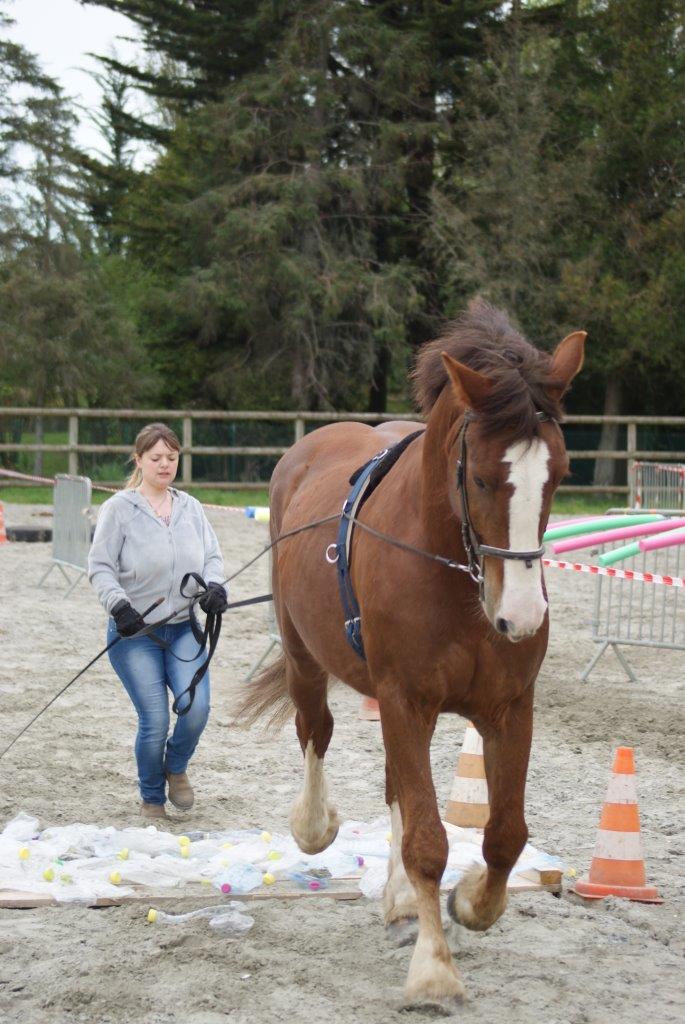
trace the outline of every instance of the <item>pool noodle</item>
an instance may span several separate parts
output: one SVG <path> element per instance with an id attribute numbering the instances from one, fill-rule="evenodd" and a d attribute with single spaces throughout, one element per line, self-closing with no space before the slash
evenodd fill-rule
<path id="1" fill-rule="evenodd" d="M 559 554 L 588 547 L 639 536 L 661 533 L 680 527 L 685 527 L 685 518 L 664 520 L 642 525 L 619 528 L 598 533 L 575 537 L 557 542 L 552 545 L 552 549 L 555 554 Z"/>
<path id="2" fill-rule="evenodd" d="M 543 537 L 544 541 L 560 540 L 569 537 L 582 535 L 588 533 L 595 533 L 610 528 L 627 527 L 664 520 L 664 516 L 657 514 L 641 514 L 639 515 L 628 515 L 599 517 L 594 521 L 582 522 L 567 526 L 548 528 Z"/>
<path id="3" fill-rule="evenodd" d="M 599 518 L 604 518 L 595 515 L 591 516 L 576 517 L 548 524 L 550 528 L 559 528 L 575 524 L 579 524 L 594 521 Z"/>
<path id="4" fill-rule="evenodd" d="M 667 533 L 659 536 L 639 541 L 640 551 L 649 551 L 682 544 L 685 543 L 685 529 L 678 529 L 671 533 Z"/>
<path id="5" fill-rule="evenodd" d="M 601 555 L 598 560 L 601 566 L 608 566 L 640 553 L 666 547 L 679 545 L 685 543 L 685 529 L 677 529 L 670 532 L 665 532 L 658 536 L 639 540 Z"/>

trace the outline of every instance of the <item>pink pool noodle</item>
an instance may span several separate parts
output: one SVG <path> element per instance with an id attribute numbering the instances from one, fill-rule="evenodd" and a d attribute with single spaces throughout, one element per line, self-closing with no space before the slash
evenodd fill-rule
<path id="1" fill-rule="evenodd" d="M 552 549 L 555 554 L 559 554 L 575 550 L 638 536 L 663 533 L 679 527 L 685 527 L 685 518 L 665 520 L 646 524 L 616 528 L 612 530 L 570 538 L 556 542 L 552 545 Z"/>
<path id="2" fill-rule="evenodd" d="M 639 546 L 641 551 L 648 551 L 678 545 L 685 543 L 685 529 L 680 529 L 655 537 L 639 541 Z"/>

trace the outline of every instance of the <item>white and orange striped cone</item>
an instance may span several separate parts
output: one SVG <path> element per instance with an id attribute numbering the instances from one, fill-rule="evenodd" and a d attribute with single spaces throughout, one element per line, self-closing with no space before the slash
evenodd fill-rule
<path id="1" fill-rule="evenodd" d="M 0 544 L 7 543 L 8 539 L 6 531 L 4 513 L 4 506 L 2 502 L 0 502 Z"/>
<path id="2" fill-rule="evenodd" d="M 575 882 L 574 891 L 583 898 L 600 899 L 610 895 L 647 903 L 663 903 L 655 887 L 646 885 L 645 869 L 641 843 L 639 815 L 637 799 L 633 748 L 620 747 L 615 751 L 613 767 L 602 812 L 595 849 L 588 877 Z"/>
<path id="3" fill-rule="evenodd" d="M 359 719 L 366 721 L 380 721 L 380 708 L 377 700 L 373 698 L 364 696 L 363 698 L 359 713 Z"/>
<path id="4" fill-rule="evenodd" d="M 445 820 L 453 825 L 466 828 L 484 828 L 490 815 L 487 781 L 485 773 L 482 738 L 473 724 L 468 722 L 454 777 L 452 788 L 445 812 Z"/>

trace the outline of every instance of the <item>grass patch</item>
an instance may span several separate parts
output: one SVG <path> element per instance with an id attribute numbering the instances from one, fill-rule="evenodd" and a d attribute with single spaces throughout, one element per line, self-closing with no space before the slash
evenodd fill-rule
<path id="1" fill-rule="evenodd" d="M 268 490 L 233 490 L 189 488 L 188 492 L 202 502 L 227 506 L 237 506 L 244 507 L 249 505 L 268 506 Z M 51 505 L 53 501 L 53 489 L 49 486 L 29 486 L 25 487 L 1 485 L 0 490 L 0 501 L 19 504 L 42 504 Z M 94 490 L 92 494 L 93 505 L 100 505 L 111 495 L 107 493 Z"/>
<path id="2" fill-rule="evenodd" d="M 600 495 L 566 494 L 558 495 L 554 502 L 552 514 L 564 516 L 602 514 L 610 507 L 625 507 L 626 496 L 619 493 Z M 188 492 L 204 503 L 228 506 L 268 506 L 268 489 L 254 490 L 231 490 L 195 488 L 190 487 Z M 52 504 L 53 492 L 50 486 L 21 487 L 3 484 L 0 488 L 0 500 L 11 503 L 24 504 Z M 99 505 L 108 498 L 109 494 L 93 490 L 93 505 Z"/>
<path id="3" fill-rule="evenodd" d="M 553 501 L 552 515 L 567 515 L 565 516 L 603 514 L 610 508 L 619 507 L 626 507 L 628 495 L 617 492 L 598 495 L 588 494 L 558 494 Z"/>

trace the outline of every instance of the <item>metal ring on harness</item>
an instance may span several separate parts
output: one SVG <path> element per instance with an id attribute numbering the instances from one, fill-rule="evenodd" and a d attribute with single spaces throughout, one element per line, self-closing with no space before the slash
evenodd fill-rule
<path id="1" fill-rule="evenodd" d="M 325 551 L 325 555 L 326 561 L 330 564 L 336 564 L 339 558 L 339 553 L 337 543 L 333 543 L 329 544 Z M 332 548 L 335 553 L 335 557 L 331 557 L 329 553 Z"/>

